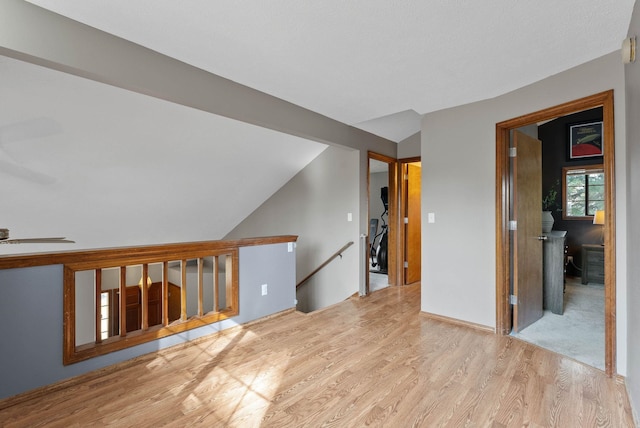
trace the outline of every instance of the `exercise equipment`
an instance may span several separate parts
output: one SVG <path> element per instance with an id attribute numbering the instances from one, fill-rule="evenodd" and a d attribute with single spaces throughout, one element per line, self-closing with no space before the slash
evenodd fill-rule
<path id="1" fill-rule="evenodd" d="M 370 243 L 370 253 L 372 272 L 381 273 L 387 273 L 388 265 L 388 226 L 385 220 L 386 215 L 388 219 L 388 187 L 381 187 L 381 198 L 384 206 L 384 210 L 380 217 L 382 223 L 381 227 L 381 231 L 377 234 L 378 226 L 378 219 L 370 219 L 370 236 L 374 236 Z"/>

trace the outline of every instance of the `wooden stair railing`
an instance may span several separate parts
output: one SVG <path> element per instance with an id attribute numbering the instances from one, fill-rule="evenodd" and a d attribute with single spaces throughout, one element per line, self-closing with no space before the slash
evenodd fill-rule
<path id="1" fill-rule="evenodd" d="M 354 243 L 353 241 L 350 241 L 332 255 L 324 262 L 317 268 L 299 282 L 297 283 L 296 288 L 297 289 L 307 281 L 314 275 L 322 269 L 338 256 L 342 257 L 342 253 Z"/>

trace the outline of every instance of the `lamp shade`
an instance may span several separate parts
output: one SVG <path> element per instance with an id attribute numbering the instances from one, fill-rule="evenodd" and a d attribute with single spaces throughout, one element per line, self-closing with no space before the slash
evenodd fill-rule
<path id="1" fill-rule="evenodd" d="M 596 210 L 594 214 L 593 220 L 593 224 L 604 225 L 605 223 L 605 211 L 603 210 Z"/>
<path id="2" fill-rule="evenodd" d="M 623 62 L 625 64 L 633 63 L 636 58 L 636 46 L 637 42 L 635 37 L 627 38 L 623 41 L 621 50 Z"/>

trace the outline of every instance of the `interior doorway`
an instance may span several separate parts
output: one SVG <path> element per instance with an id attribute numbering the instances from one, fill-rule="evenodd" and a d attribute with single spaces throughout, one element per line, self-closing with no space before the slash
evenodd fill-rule
<path id="1" fill-rule="evenodd" d="M 517 150 L 511 149 L 511 134 L 514 130 L 530 125 L 548 121 L 574 113 L 601 107 L 602 111 L 602 169 L 605 179 L 603 185 L 603 205 L 604 209 L 603 244 L 601 251 L 604 257 L 604 368 L 607 374 L 611 375 L 615 373 L 615 254 L 614 155 L 614 140 L 613 91 L 607 91 L 602 93 L 496 124 L 496 164 L 497 168 L 496 183 L 497 282 L 496 289 L 496 320 L 497 332 L 507 335 L 511 332 L 516 314 L 524 309 L 517 289 L 512 288 L 518 272 L 517 259 L 520 246 L 517 236 L 520 231 L 520 218 L 513 218 L 518 197 L 512 173 L 514 166 L 512 156 L 516 155 Z M 540 241 L 536 244 L 542 247 L 547 236 L 541 232 L 539 237 L 534 234 L 526 239 Z M 538 201 L 536 210 L 541 211 L 541 201 Z M 561 192 L 563 199 L 567 190 L 563 188 Z"/>
<path id="2" fill-rule="evenodd" d="M 399 284 L 398 277 L 398 184 L 397 178 L 398 170 L 398 164 L 396 159 L 369 151 L 368 156 L 368 201 L 369 225 L 366 243 L 367 253 L 366 262 L 366 294 L 388 286 Z"/>

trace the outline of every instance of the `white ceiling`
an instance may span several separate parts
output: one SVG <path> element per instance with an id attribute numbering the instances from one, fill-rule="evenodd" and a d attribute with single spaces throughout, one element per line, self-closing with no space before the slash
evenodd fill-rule
<path id="1" fill-rule="evenodd" d="M 343 122 L 398 141 L 419 131 L 419 117 L 424 113 L 497 96 L 619 49 L 629 25 L 634 0 L 557 0 L 521 1 L 508 0 L 460 1 L 409 0 L 405 1 L 373 0 L 328 0 L 313 2 L 294 0 L 272 0 L 222 1 L 196 0 L 181 2 L 170 0 L 30 0 L 35 4 L 209 71 Z"/>

